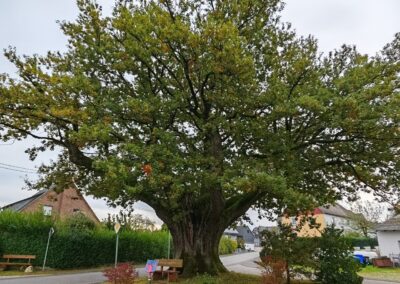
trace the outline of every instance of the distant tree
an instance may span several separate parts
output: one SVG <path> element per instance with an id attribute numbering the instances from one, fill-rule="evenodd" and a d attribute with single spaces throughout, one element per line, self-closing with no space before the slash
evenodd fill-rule
<path id="1" fill-rule="evenodd" d="M 184 259 L 183 275 L 202 273 L 215 274 L 226 271 L 218 256 L 218 245 L 224 230 L 253 206 L 274 214 L 287 206 L 295 210 L 333 202 L 342 198 L 353 198 L 359 189 L 379 192 L 399 182 L 400 177 L 399 138 L 399 106 L 400 34 L 372 58 L 359 53 L 354 47 L 345 46 L 324 56 L 319 53 L 316 38 L 297 36 L 290 24 L 280 21 L 280 13 L 284 6 L 280 0 L 180 0 L 116 1 L 112 16 L 104 17 L 100 7 L 92 0 L 78 0 L 79 16 L 75 22 L 61 22 L 61 29 L 69 39 L 66 53 L 50 52 L 43 56 L 18 56 L 14 48 L 6 50 L 5 55 L 18 69 L 18 79 L 6 74 L 0 75 L 0 139 L 5 141 L 33 137 L 42 143 L 26 151 L 33 160 L 40 151 L 58 149 L 61 153 L 56 162 L 39 168 L 44 177 L 35 186 L 40 187 L 55 183 L 60 190 L 67 187 L 73 177 L 81 189 L 97 197 L 107 198 L 112 204 L 125 206 L 139 200 L 152 206 L 158 216 L 169 228 L 173 239 L 174 257 Z"/>
<path id="2" fill-rule="evenodd" d="M 393 217 L 397 215 L 400 215 L 400 192 L 399 187 L 395 187 L 397 188 L 392 188 L 391 190 L 380 195 L 380 200 L 388 204 L 388 212 L 389 210 L 388 218 Z"/>
<path id="3" fill-rule="evenodd" d="M 168 227 L 164 222 L 161 226 L 161 231 L 169 231 Z"/>
<path id="4" fill-rule="evenodd" d="M 61 224 L 63 224 L 68 230 L 85 231 L 89 231 L 95 229 L 96 225 L 96 223 L 81 212 L 78 212 L 74 214 L 65 219 Z"/>
<path id="5" fill-rule="evenodd" d="M 108 229 L 113 229 L 115 224 L 117 223 L 121 224 L 121 227 L 126 230 L 148 230 L 152 231 L 155 230 L 155 223 L 147 217 L 145 217 L 140 214 L 132 214 L 132 212 L 126 212 L 121 210 L 118 214 L 108 214 L 107 218 L 103 220 L 103 225 L 104 223 Z"/>
<path id="6" fill-rule="evenodd" d="M 384 213 L 386 209 L 384 206 L 379 204 L 375 202 L 367 201 L 359 201 L 351 205 L 351 210 L 352 212 L 349 217 L 350 217 L 351 225 L 354 229 L 358 231 L 365 237 L 369 237 L 370 233 L 374 232 L 376 224 L 385 219 Z"/>

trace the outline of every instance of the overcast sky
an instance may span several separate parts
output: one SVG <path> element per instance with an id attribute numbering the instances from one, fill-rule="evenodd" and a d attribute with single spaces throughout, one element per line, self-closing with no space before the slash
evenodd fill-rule
<path id="1" fill-rule="evenodd" d="M 298 34 L 305 35 L 312 34 L 318 39 L 320 51 L 326 53 L 345 44 L 354 44 L 363 53 L 373 55 L 394 38 L 394 34 L 400 31 L 400 0 L 286 0 L 287 4 L 282 16 L 285 21 L 291 22 Z M 0 0 L 0 48 L 15 46 L 19 54 L 43 54 L 50 50 L 65 50 L 66 39 L 58 27 L 57 20 L 73 20 L 77 14 L 77 9 L 73 0 Z M 9 164 L 21 167 L 34 169 L 36 165 L 47 162 L 57 156 L 52 152 L 43 154 L 34 162 L 30 162 L 23 150 L 35 141 L 30 140 L 26 141 L 6 143 L 0 142 L 0 186 L 0 207 L 4 205 L 32 195 L 29 191 L 23 190 L 25 173 L 13 171 L 2 168 L 2 164 Z M 88 202 L 100 218 L 104 218 L 113 209 L 108 208 L 103 200 L 95 200 L 89 197 Z M 0 55 L 0 73 L 8 73 L 12 74 L 16 71 L 11 64 L 7 62 L 3 55 Z M 155 214 L 150 212 L 150 207 L 140 203 L 136 208 L 136 212 L 144 214 L 154 218 Z M 98 1 L 102 6 L 105 14 L 109 14 L 114 0 L 102 0 Z M 35 174 L 27 176 L 34 178 Z"/>

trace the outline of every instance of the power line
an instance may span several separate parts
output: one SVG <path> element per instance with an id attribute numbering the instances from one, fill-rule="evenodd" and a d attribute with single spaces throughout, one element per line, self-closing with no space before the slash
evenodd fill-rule
<path id="1" fill-rule="evenodd" d="M 13 165 L 5 163 L 1 163 L 0 161 L 0 165 L 2 165 L 8 167 L 20 169 L 25 170 L 32 171 L 36 172 L 36 170 L 31 168 L 29 168 L 18 166 Z"/>
<path id="2" fill-rule="evenodd" d="M 4 169 L 18 172 L 32 174 L 37 174 L 37 172 L 27 171 L 21 170 L 10 168 L 5 167 L 0 165 L 0 169 Z"/>
<path id="3" fill-rule="evenodd" d="M 35 170 L 22 167 L 16 166 L 11 165 L 3 163 L 0 163 L 0 169 L 2 169 L 17 172 L 28 174 L 36 174 L 39 173 Z"/>
<path id="4" fill-rule="evenodd" d="M 18 172 L 32 174 L 37 174 L 37 172 L 35 171 L 30 171 L 17 169 L 8 167 L 1 165 L 0 164 L 0 169 L 4 169 L 13 171 Z"/>

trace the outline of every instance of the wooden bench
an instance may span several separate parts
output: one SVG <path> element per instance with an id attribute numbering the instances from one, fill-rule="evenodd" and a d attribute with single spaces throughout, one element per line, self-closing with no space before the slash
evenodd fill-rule
<path id="1" fill-rule="evenodd" d="M 158 259 L 158 264 L 161 268 L 160 270 L 156 270 L 153 275 L 153 276 L 155 280 L 164 278 L 164 276 L 167 276 L 168 282 L 177 281 L 178 277 L 178 273 L 177 268 L 182 268 L 183 266 L 183 260 L 181 259 Z M 168 269 L 164 269 L 164 267 L 168 267 Z"/>
<path id="2" fill-rule="evenodd" d="M 0 261 L 0 267 L 15 266 L 20 266 L 22 267 L 27 266 L 31 266 L 31 260 L 37 259 L 35 255 L 16 255 L 6 254 L 1 257 L 4 259 L 6 259 L 6 261 Z"/>

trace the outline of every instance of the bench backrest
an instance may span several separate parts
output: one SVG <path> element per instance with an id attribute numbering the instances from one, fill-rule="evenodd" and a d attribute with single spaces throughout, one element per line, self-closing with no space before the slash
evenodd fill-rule
<path id="1" fill-rule="evenodd" d="M 3 258 L 6 259 L 36 259 L 36 256 L 34 255 L 13 255 L 9 254 L 7 255 L 3 255 Z"/>
<path id="2" fill-rule="evenodd" d="M 158 259 L 158 266 L 165 266 L 178 268 L 182 268 L 183 266 L 183 259 Z"/>

